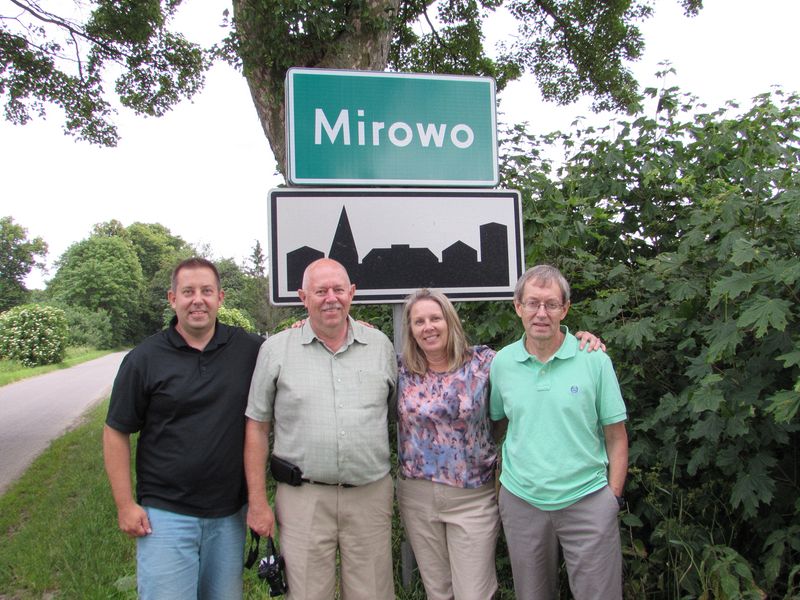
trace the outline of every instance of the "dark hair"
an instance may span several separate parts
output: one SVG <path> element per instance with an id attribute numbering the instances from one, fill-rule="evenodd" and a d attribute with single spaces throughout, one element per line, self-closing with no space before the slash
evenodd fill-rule
<path id="1" fill-rule="evenodd" d="M 188 269 L 207 268 L 211 270 L 214 274 L 218 290 L 221 288 L 220 277 L 217 267 L 210 261 L 201 257 L 191 257 L 180 262 L 173 270 L 171 278 L 171 288 L 173 292 L 177 292 L 177 278 L 181 270 Z"/>

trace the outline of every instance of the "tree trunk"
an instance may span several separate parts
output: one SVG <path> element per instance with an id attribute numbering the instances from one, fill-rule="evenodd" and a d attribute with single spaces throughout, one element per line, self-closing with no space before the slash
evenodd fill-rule
<path id="1" fill-rule="evenodd" d="M 392 35 L 391 16 L 387 21 L 387 15 L 396 15 L 401 0 L 367 0 L 364 9 L 368 11 L 367 20 L 386 23 L 383 27 L 363 27 L 358 14 L 350 19 L 348 30 L 341 32 L 320 57 L 309 55 L 297 67 L 310 67 L 383 71 L 387 65 Z M 267 61 L 250 60 L 243 58 L 244 71 L 258 116 L 275 157 L 279 171 L 286 178 L 287 169 L 286 158 L 284 81 L 287 70 L 283 69 L 274 74 Z M 238 34 L 245 45 L 249 36 L 255 35 L 251 23 L 244 19 L 236 21 Z M 233 0 L 234 19 L 246 8 L 253 11 L 253 0 Z M 268 6 L 259 10 L 269 11 Z M 287 23 L 281 25 L 288 28 Z"/>

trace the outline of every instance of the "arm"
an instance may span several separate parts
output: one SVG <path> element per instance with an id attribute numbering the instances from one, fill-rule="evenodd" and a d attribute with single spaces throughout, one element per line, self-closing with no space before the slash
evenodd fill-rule
<path id="1" fill-rule="evenodd" d="M 589 332 L 583 331 L 579 331 L 575 333 L 576 338 L 580 341 L 579 348 L 581 350 L 588 346 L 587 351 L 591 352 L 599 349 L 605 352 L 606 348 L 605 344 L 601 342 L 600 338 Z"/>
<path id="2" fill-rule="evenodd" d="M 248 418 L 246 422 L 244 452 L 244 465 L 248 491 L 248 502 L 247 525 L 261 536 L 272 536 L 274 528 L 274 515 L 267 498 L 266 489 L 266 470 L 268 454 L 268 438 L 270 430 L 270 422 L 256 421 Z"/>
<path id="3" fill-rule="evenodd" d="M 608 475 L 609 485 L 615 496 L 619 497 L 623 496 L 624 485 L 628 466 L 628 439 L 624 420 L 623 422 L 612 424 L 604 427 L 604 432 L 606 449 L 609 461 L 609 473 Z"/>
<path id="4" fill-rule="evenodd" d="M 492 436 L 496 444 L 499 446 L 505 436 L 507 430 L 508 424 L 507 418 L 503 418 L 503 419 L 495 421 L 491 421 Z"/>
<path id="5" fill-rule="evenodd" d="M 133 497 L 131 482 L 130 462 L 131 456 L 129 435 L 105 425 L 103 433 L 103 447 L 105 467 L 118 513 L 118 522 L 120 530 L 133 537 L 140 537 L 150 534 L 152 530 L 146 513 L 142 507 L 136 503 Z"/>

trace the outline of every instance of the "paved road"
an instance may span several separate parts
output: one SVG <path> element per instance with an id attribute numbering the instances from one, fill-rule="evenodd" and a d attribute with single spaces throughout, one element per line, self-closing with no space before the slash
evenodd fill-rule
<path id="1" fill-rule="evenodd" d="M 0 387 L 0 494 L 4 493 L 10 484 L 19 477 L 50 442 L 78 423 L 84 412 L 108 396 L 115 375 L 125 352 L 118 352 L 72 367 Z"/>

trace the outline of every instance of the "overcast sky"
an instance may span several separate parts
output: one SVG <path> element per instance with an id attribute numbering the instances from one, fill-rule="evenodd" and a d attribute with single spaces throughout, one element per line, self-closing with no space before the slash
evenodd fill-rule
<path id="1" fill-rule="evenodd" d="M 267 249 L 266 192 L 283 181 L 275 173 L 275 163 L 252 104 L 245 79 L 226 65 L 216 65 L 208 75 L 206 87 L 192 102 L 184 102 L 165 117 L 145 119 L 121 108 L 116 120 L 121 138 L 117 148 L 97 148 L 63 135 L 59 111 L 51 109 L 46 120 L 39 119 L 19 128 L 0 120 L 0 216 L 10 215 L 34 237 L 41 236 L 50 246 L 48 261 L 51 265 L 69 245 L 86 237 L 93 224 L 116 218 L 126 226 L 134 222 L 160 223 L 192 244 L 209 244 L 216 257 L 231 257 L 241 262 L 250 252 L 256 239 Z M 646 48 L 644 59 L 631 66 L 642 87 L 659 85 L 654 76 L 660 61 L 669 60 L 678 73 L 670 82 L 697 96 L 713 110 L 729 99 L 748 105 L 751 98 L 777 84 L 787 91 L 800 91 L 800 71 L 796 63 L 797 25 L 800 21 L 800 3 L 796 0 L 706 0 L 698 18 L 684 18 L 677 0 L 659 0 L 655 17 L 643 25 Z M 534 134 L 567 129 L 577 115 L 589 116 L 588 102 L 565 108 L 542 103 L 530 78 L 512 84 L 499 96 L 503 121 L 515 122 L 528 121 Z M 226 0 L 186 0 L 176 28 L 192 32 L 190 38 L 200 42 L 214 42 L 225 33 L 218 25 Z M 34 271 L 27 281 L 28 287 L 43 287 L 47 275 Z M 495 26 L 497 36 L 513 34 L 507 22 L 499 19 Z"/>

